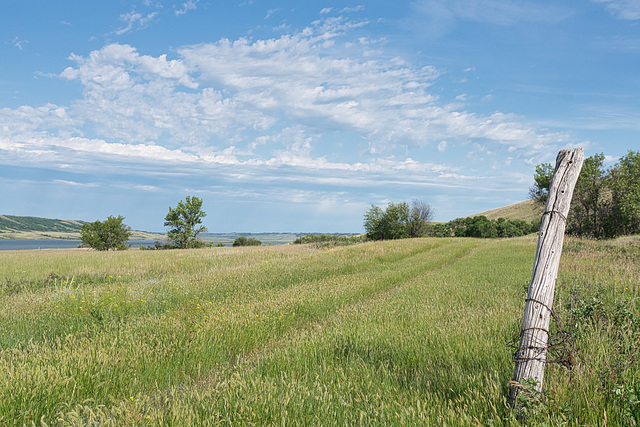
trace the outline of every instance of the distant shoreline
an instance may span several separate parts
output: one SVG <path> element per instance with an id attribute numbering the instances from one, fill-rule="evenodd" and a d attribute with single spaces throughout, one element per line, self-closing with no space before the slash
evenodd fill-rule
<path id="1" fill-rule="evenodd" d="M 64 249 L 84 249 L 79 247 L 81 240 L 60 239 L 0 239 L 0 252 L 5 251 L 39 250 Z M 136 249 L 140 247 L 140 245 L 149 246 L 153 246 L 156 241 L 150 240 L 131 240 L 127 243 L 132 245 L 130 249 Z"/>

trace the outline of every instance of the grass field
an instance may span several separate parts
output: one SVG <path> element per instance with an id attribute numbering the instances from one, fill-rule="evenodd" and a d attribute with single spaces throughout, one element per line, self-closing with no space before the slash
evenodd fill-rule
<path id="1" fill-rule="evenodd" d="M 508 240 L 422 239 L 369 243 L 327 250 L 301 245 L 162 251 L 97 252 L 73 250 L 0 252 L 0 425 L 435 425 L 518 425 L 506 402 L 513 367 L 511 342 L 517 340 L 536 244 L 535 236 Z M 570 354 L 573 362 L 571 369 L 555 363 L 548 366 L 543 397 L 528 401 L 529 425 L 634 425 L 640 421 L 640 339 L 639 265 L 640 243 L 636 240 L 604 243 L 568 239 L 558 279 L 556 307 L 565 327 L 574 334 L 578 351 Z"/>

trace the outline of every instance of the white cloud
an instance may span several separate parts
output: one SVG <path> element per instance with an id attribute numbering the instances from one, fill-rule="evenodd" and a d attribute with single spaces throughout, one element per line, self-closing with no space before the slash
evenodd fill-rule
<path id="1" fill-rule="evenodd" d="M 464 21 L 479 22 L 503 26 L 510 26 L 525 22 L 559 22 L 571 15 L 572 11 L 556 2 L 524 2 L 517 0 L 415 0 L 412 5 L 416 13 L 411 25 L 419 32 L 427 32 L 431 36 L 440 36 L 448 32 L 455 27 L 457 21 Z"/>
<path id="2" fill-rule="evenodd" d="M 340 10 L 342 11 L 339 12 L 343 13 L 358 12 L 366 10 L 364 5 L 357 5 L 359 6 L 351 7 L 346 7 Z"/>
<path id="3" fill-rule="evenodd" d="M 411 153 L 422 149 L 443 151 L 451 146 L 483 146 L 483 157 L 495 156 L 497 151 L 510 149 L 513 159 L 534 158 L 555 144 L 565 144 L 569 136 L 540 131 L 517 116 L 498 112 L 488 116 L 461 110 L 459 106 L 441 101 L 432 86 L 439 84 L 440 71 L 432 67 L 415 65 L 402 58 L 387 55 L 382 43 L 373 50 L 350 35 L 368 22 L 328 16 L 298 32 L 270 39 L 225 39 L 176 49 L 175 57 L 145 55 L 129 44 L 109 44 L 85 56 L 70 55 L 73 65 L 60 73 L 61 78 L 81 84 L 84 96 L 68 106 L 53 105 L 0 109 L 0 156 L 4 163 L 33 164 L 84 171 L 103 165 L 114 174 L 158 173 L 158 162 L 171 173 L 207 176 L 217 172 L 230 181 L 263 183 L 269 178 L 312 186 L 323 184 L 341 187 L 380 185 L 471 187 L 486 179 L 463 165 L 440 165 L 421 160 Z M 244 176 L 231 178 L 231 170 L 242 169 Z"/>
<path id="4" fill-rule="evenodd" d="M 17 36 L 15 36 L 12 41 L 12 45 L 20 50 L 23 50 L 24 46 L 29 42 L 27 40 L 23 40 L 21 39 Z"/>
<path id="5" fill-rule="evenodd" d="M 274 9 L 270 9 L 268 10 L 266 15 L 264 19 L 268 19 L 275 13 L 280 9 L 276 8 Z"/>
<path id="6" fill-rule="evenodd" d="M 120 15 L 120 20 L 125 23 L 125 26 L 115 31 L 115 35 L 121 35 L 133 30 L 137 28 L 145 28 L 150 24 L 156 16 L 158 12 L 154 12 L 146 15 L 146 16 L 134 10 L 130 12 Z"/>
<path id="7" fill-rule="evenodd" d="M 73 181 L 56 179 L 52 181 L 55 183 L 79 187 L 84 187 L 93 188 L 99 186 L 99 184 L 95 183 L 84 183 Z"/>
<path id="8" fill-rule="evenodd" d="M 591 0 L 597 3 L 604 3 L 608 11 L 614 16 L 621 19 L 628 20 L 636 20 L 640 19 L 640 1 L 636 0 Z"/>
<path id="9" fill-rule="evenodd" d="M 189 0 L 184 3 L 180 9 L 175 10 L 175 15 L 178 16 L 183 15 L 190 11 L 198 9 L 197 8 L 197 6 L 200 0 Z"/>

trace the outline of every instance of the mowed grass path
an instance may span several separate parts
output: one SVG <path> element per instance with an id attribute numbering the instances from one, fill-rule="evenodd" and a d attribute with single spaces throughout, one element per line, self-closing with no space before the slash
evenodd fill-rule
<path id="1" fill-rule="evenodd" d="M 47 424 L 62 425 L 415 425 L 509 425 L 515 422 L 506 406 L 507 384 L 513 373 L 512 351 L 506 344 L 518 334 L 535 248 L 535 237 L 508 240 L 422 239 L 370 243 L 328 250 L 296 245 L 249 248 L 217 248 L 181 251 L 127 251 L 123 252 L 49 251 L 0 253 L 0 425 Z"/>

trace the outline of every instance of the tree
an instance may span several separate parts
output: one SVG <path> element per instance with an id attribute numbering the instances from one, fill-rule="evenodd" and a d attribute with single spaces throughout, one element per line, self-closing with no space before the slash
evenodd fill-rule
<path id="1" fill-rule="evenodd" d="M 368 238 L 375 240 L 379 240 L 383 239 L 381 227 L 382 220 L 384 215 L 384 211 L 379 207 L 372 204 L 369 210 L 365 213 L 364 218 L 364 223 L 363 225 L 366 232 Z"/>
<path id="2" fill-rule="evenodd" d="M 168 239 L 173 242 L 177 248 L 189 248 L 202 246 L 197 239 L 198 234 L 207 231 L 206 227 L 197 225 L 202 224 L 202 218 L 207 215 L 202 209 L 203 200 L 196 197 L 187 196 L 184 202 L 180 201 L 175 209 L 169 206 L 169 211 L 165 218 L 164 226 L 172 227 L 168 232 Z"/>
<path id="3" fill-rule="evenodd" d="M 602 153 L 586 158 L 574 190 L 571 207 L 567 221 L 567 233 L 598 238 L 611 238 L 640 232 L 640 152 L 630 150 L 609 170 L 604 169 L 604 157 Z M 535 184 L 530 190 L 530 194 L 541 202 L 545 202 L 552 171 L 549 164 L 542 164 L 537 166 L 534 178 Z"/>
<path id="4" fill-rule="evenodd" d="M 390 202 L 384 210 L 374 205 L 365 213 L 364 223 L 364 227 L 367 233 L 367 237 L 374 240 L 384 240 L 405 238 L 410 237 L 409 232 L 409 226 L 411 211 L 408 202 L 403 202 L 396 204 Z"/>
<path id="5" fill-rule="evenodd" d="M 603 237 L 605 233 L 604 226 L 606 216 L 610 214 L 610 207 L 608 201 L 605 197 L 609 191 L 605 191 L 609 185 L 609 180 L 605 171 L 603 168 L 604 154 L 600 153 L 589 157 L 585 159 L 573 194 L 570 213 L 567 225 L 567 229 L 568 233 L 573 234 L 589 236 L 597 238 Z"/>
<path id="6" fill-rule="evenodd" d="M 611 181 L 613 212 L 613 222 L 618 235 L 634 234 L 640 232 L 640 151 L 635 151 L 629 150 L 627 154 L 620 159 L 611 172 Z"/>
<path id="7" fill-rule="evenodd" d="M 549 163 L 544 163 L 536 166 L 536 170 L 534 176 L 534 185 L 529 190 L 530 199 L 535 199 L 545 204 L 547 198 L 551 181 L 554 171 L 554 166 Z"/>
<path id="8" fill-rule="evenodd" d="M 428 204 L 422 201 L 417 200 L 413 200 L 409 217 L 407 224 L 407 230 L 409 237 L 422 237 L 426 235 L 428 223 L 432 221 L 435 214 L 434 209 Z"/>
<path id="9" fill-rule="evenodd" d="M 123 223 L 124 217 L 120 216 L 116 217 L 110 216 L 103 222 L 98 220 L 91 223 L 84 223 L 79 234 L 83 244 L 100 251 L 117 250 L 123 250 L 127 249 L 126 243 L 131 235 L 131 228 Z"/>

